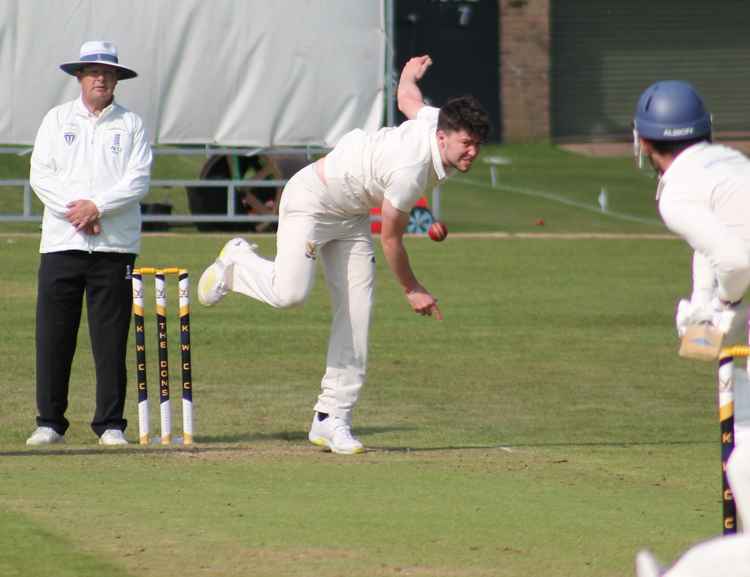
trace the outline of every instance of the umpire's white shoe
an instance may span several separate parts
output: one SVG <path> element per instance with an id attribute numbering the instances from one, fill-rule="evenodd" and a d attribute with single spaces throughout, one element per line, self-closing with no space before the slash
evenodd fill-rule
<path id="1" fill-rule="evenodd" d="M 342 454 L 355 454 L 364 452 L 364 445 L 352 435 L 350 425 L 343 419 L 330 415 L 321 420 L 317 411 L 314 415 L 308 438 L 313 444 L 330 449 L 332 452 Z"/>
<path id="2" fill-rule="evenodd" d="M 198 301 L 205 306 L 211 306 L 219 302 L 230 291 L 229 280 L 233 272 L 234 258 L 239 252 L 255 252 L 257 245 L 248 243 L 244 238 L 236 237 L 226 243 L 213 264 L 206 268 L 199 280 L 198 287 Z"/>
<path id="3" fill-rule="evenodd" d="M 64 436 L 58 433 L 50 427 L 40 426 L 33 432 L 26 442 L 26 446 L 34 446 L 54 444 L 64 442 Z"/>
<path id="4" fill-rule="evenodd" d="M 637 577 L 661 577 L 663 574 L 663 569 L 650 551 L 642 550 L 636 555 L 636 573 Z"/>
<path id="5" fill-rule="evenodd" d="M 99 444 L 102 445 L 112 446 L 121 445 L 128 445 L 128 442 L 125 438 L 122 430 L 116 429 L 106 429 L 99 439 Z"/>

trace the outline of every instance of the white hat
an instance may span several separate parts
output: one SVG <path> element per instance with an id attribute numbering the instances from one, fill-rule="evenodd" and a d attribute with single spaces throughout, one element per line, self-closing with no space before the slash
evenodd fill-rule
<path id="1" fill-rule="evenodd" d="M 118 79 L 122 80 L 137 77 L 136 72 L 119 64 L 118 62 L 117 49 L 114 43 L 107 41 L 87 41 L 81 47 L 80 52 L 80 56 L 78 61 L 64 63 L 59 66 L 63 71 L 69 74 L 74 75 L 86 65 L 95 64 L 102 64 L 116 68 Z"/>

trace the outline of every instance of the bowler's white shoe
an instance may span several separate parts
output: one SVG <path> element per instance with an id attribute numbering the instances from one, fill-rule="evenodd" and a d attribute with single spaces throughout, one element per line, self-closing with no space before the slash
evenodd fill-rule
<path id="1" fill-rule="evenodd" d="M 206 306 L 211 306 L 219 302 L 230 290 L 228 283 L 231 276 L 234 263 L 233 257 L 242 251 L 255 252 L 257 245 L 249 243 L 244 238 L 236 237 L 226 243 L 213 264 L 206 268 L 199 280 L 198 287 L 198 298 L 200 303 Z"/>
<path id="2" fill-rule="evenodd" d="M 199 302 L 205 306 L 211 306 L 219 302 L 229 291 L 225 282 L 226 267 L 218 258 L 215 262 L 205 269 L 199 280 L 197 292 Z"/>
<path id="3" fill-rule="evenodd" d="M 122 430 L 116 429 L 106 429 L 99 439 L 99 444 L 102 445 L 114 446 L 117 445 L 128 445 L 128 442 L 125 438 Z"/>
<path id="4" fill-rule="evenodd" d="M 343 419 L 330 415 L 322 420 L 319 419 L 319 413 L 315 412 L 308 437 L 313 444 L 330 449 L 332 452 L 342 454 L 355 454 L 364 452 L 364 445 L 352 435 L 350 425 Z"/>
<path id="5" fill-rule="evenodd" d="M 660 577 L 663 573 L 663 569 L 650 551 L 642 550 L 636 555 L 636 573 L 637 577 Z"/>
<path id="6" fill-rule="evenodd" d="M 219 254 L 218 259 L 224 263 L 226 267 L 234 263 L 234 257 L 244 252 L 255 252 L 258 248 L 257 244 L 249 242 L 243 238 L 239 237 L 235 237 L 228 241 L 224 246 Z"/>
<path id="7" fill-rule="evenodd" d="M 34 446 L 54 444 L 64 442 L 64 436 L 58 433 L 50 427 L 39 426 L 26 441 L 26 446 Z"/>

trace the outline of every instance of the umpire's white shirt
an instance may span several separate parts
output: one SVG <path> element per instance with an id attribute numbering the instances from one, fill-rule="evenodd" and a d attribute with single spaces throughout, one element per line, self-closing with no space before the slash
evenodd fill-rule
<path id="1" fill-rule="evenodd" d="M 725 146 L 700 143 L 682 151 L 661 177 L 657 195 L 660 213 L 667 227 L 685 239 L 696 252 L 694 272 L 696 289 L 704 294 L 695 297 L 705 299 L 713 285 L 720 299 L 734 302 L 742 298 L 750 282 L 750 160 L 739 152 Z"/>
<path id="2" fill-rule="evenodd" d="M 408 213 L 422 195 L 447 176 L 439 152 L 436 136 L 439 108 L 423 106 L 413 120 L 407 121 L 396 127 L 386 127 L 370 134 L 358 129 L 345 134 L 325 159 L 325 175 L 327 186 L 327 199 L 331 210 L 343 214 L 356 215 L 369 213 L 371 208 L 381 207 L 385 198 L 398 210 Z"/>
<path id="3" fill-rule="evenodd" d="M 69 250 L 96 252 L 138 253 L 140 249 L 140 231 L 141 221 L 139 201 L 148 193 L 152 154 L 140 117 L 113 102 L 97 116 L 90 112 L 79 98 L 51 109 L 44 118 L 37 134 L 31 160 L 30 184 L 44 205 L 41 246 L 41 253 Z M 87 235 L 77 231 L 65 218 L 66 204 L 79 199 L 93 200 L 101 214 L 101 234 Z"/>

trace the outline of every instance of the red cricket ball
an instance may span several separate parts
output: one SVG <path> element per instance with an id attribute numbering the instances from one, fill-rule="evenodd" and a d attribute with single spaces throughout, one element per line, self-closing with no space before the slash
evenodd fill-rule
<path id="1" fill-rule="evenodd" d="M 429 227 L 428 234 L 431 240 L 439 242 L 442 241 L 446 238 L 448 234 L 448 230 L 446 226 L 442 222 L 436 221 Z"/>

